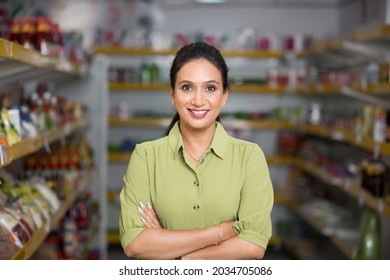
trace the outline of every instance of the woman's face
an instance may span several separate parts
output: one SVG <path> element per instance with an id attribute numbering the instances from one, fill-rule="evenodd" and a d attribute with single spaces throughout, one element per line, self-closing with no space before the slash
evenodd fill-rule
<path id="1" fill-rule="evenodd" d="M 175 91 L 171 90 L 171 97 L 180 116 L 180 125 L 182 130 L 183 127 L 193 130 L 204 130 L 215 126 L 215 121 L 227 100 L 228 92 L 224 92 L 221 74 L 217 68 L 211 63 L 204 59 L 197 59 L 186 63 L 177 73 L 175 85 Z"/>

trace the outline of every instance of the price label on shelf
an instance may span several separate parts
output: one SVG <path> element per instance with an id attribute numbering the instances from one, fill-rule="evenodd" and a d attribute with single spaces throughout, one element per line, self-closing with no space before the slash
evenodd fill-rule
<path id="1" fill-rule="evenodd" d="M 332 138 L 335 140 L 342 141 L 344 138 L 344 136 L 342 132 L 338 131 L 334 131 L 332 134 Z"/>
<path id="2" fill-rule="evenodd" d="M 44 147 L 45 151 L 49 154 L 51 153 L 51 150 L 48 139 L 48 134 L 46 133 L 44 133 L 44 140 L 43 138 L 44 142 Z"/>
<path id="3" fill-rule="evenodd" d="M 6 146 L 7 145 L 3 144 L 1 145 L 0 146 L 0 163 L 1 165 L 5 165 L 7 162 L 8 157 L 7 156 L 7 151 Z"/>

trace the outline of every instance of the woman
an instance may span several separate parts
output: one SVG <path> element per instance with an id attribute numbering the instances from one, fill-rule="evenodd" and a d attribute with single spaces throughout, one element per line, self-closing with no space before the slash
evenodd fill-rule
<path id="1" fill-rule="evenodd" d="M 218 117 L 228 98 L 228 68 L 218 49 L 201 42 L 197 42 L 186 46 L 179 50 L 172 64 L 170 72 L 171 85 L 170 96 L 177 113 L 165 137 L 137 145 L 132 154 L 124 180 L 124 186 L 121 192 L 120 238 L 125 254 L 130 257 L 144 259 L 262 259 L 272 232 L 270 215 L 273 205 L 273 189 L 264 155 L 258 145 L 230 137 L 221 124 Z"/>

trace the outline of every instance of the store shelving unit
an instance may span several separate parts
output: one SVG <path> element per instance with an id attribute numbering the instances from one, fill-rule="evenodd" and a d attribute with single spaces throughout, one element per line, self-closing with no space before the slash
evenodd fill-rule
<path id="1" fill-rule="evenodd" d="M 81 77 L 85 75 L 87 71 L 87 65 L 84 63 L 72 63 L 66 60 L 42 55 L 36 51 L 27 49 L 16 43 L 0 38 L 0 56 L 2 59 L 0 63 L 0 84 L 23 83 L 30 81 L 66 80 L 73 79 L 77 77 Z"/>
<path id="2" fill-rule="evenodd" d="M 72 63 L 63 59 L 41 55 L 40 53 L 34 50 L 26 49 L 22 46 L 13 42 L 0 38 L 0 86 L 10 86 L 13 88 L 22 87 L 27 83 L 35 83 L 43 81 L 55 84 L 60 83 L 66 89 L 68 81 L 76 80 L 84 82 L 88 69 L 88 65 L 84 63 Z M 92 119 L 80 118 L 64 125 L 42 133 L 34 138 L 28 138 L 6 148 L 2 156 L 3 162 L 0 163 L 0 168 L 4 168 L 16 161 L 47 147 L 51 144 L 60 141 L 64 141 L 69 136 L 84 131 L 90 131 Z M 52 215 L 50 221 L 46 221 L 45 225 L 37 230 L 29 241 L 14 255 L 12 259 L 27 259 L 31 257 L 40 246 L 48 235 L 51 229 L 56 227 L 66 212 L 73 204 L 80 194 L 82 190 L 93 184 L 93 176 L 90 176 L 95 170 L 88 170 L 83 176 L 82 184 L 75 191 L 70 193 L 61 204 L 60 209 Z M 78 96 L 75 96 L 75 101 L 83 93 L 78 90 Z"/>
<path id="3" fill-rule="evenodd" d="M 366 65 L 372 61 L 383 61 L 383 55 L 388 53 L 388 40 L 390 33 L 390 25 L 381 25 L 358 30 L 347 38 L 339 38 L 320 43 L 300 54 L 300 57 L 320 66 L 349 68 L 358 65 Z M 354 199 L 359 206 L 367 206 L 374 209 L 385 219 L 389 217 L 390 203 L 384 198 L 377 198 L 363 189 L 360 185 L 360 181 L 343 178 L 334 178 L 325 171 L 311 163 L 298 158 L 294 160 L 294 165 L 306 174 L 316 178 L 330 187 L 336 187 Z M 320 125 L 302 125 L 297 125 L 297 130 L 305 134 L 343 143 L 371 152 L 377 150 L 383 157 L 389 157 L 390 147 L 389 142 L 377 143 L 370 137 L 356 135 L 355 131 L 341 128 L 331 128 Z M 388 96 L 390 96 L 390 84 L 386 83 L 346 86 L 335 85 L 332 90 L 337 95 L 342 95 L 360 101 L 364 104 L 372 104 L 388 110 L 390 106 Z M 330 241 L 349 259 L 356 257 L 359 241 L 357 236 L 340 231 L 336 233 L 324 232 L 324 226 L 305 212 L 297 205 L 293 205 L 292 208 L 296 214 L 302 218 L 318 232 L 329 237 Z M 321 88 L 304 89 L 303 92 L 307 91 L 317 93 L 324 92 Z"/>
<path id="4" fill-rule="evenodd" d="M 2 156 L 7 159 L 2 165 L 0 162 L 0 168 L 4 167 L 10 164 L 14 161 L 28 155 L 33 153 L 43 148 L 47 145 L 65 138 L 73 133 L 78 130 L 87 128 L 88 124 L 88 121 L 84 119 L 81 119 L 74 122 L 66 124 L 64 127 L 56 128 L 40 135 L 38 137 L 25 139 L 11 146 L 6 148 L 6 154 Z"/>
<path id="5" fill-rule="evenodd" d="M 50 229 L 55 228 L 59 223 L 62 218 L 75 202 L 79 196 L 92 180 L 91 176 L 93 175 L 94 171 L 90 170 L 87 174 L 83 174 L 85 178 L 83 179 L 84 184 L 77 187 L 77 189 L 70 192 L 62 203 L 60 207 L 56 213 L 52 215 L 50 221 L 46 221 L 50 224 Z M 36 251 L 41 245 L 49 234 L 49 231 L 47 231 L 47 225 L 44 225 L 35 232 L 32 237 L 12 258 L 14 260 L 25 260 L 31 258 Z"/>

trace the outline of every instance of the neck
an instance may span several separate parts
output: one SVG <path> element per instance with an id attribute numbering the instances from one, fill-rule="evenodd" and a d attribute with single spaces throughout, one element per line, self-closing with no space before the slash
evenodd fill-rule
<path id="1" fill-rule="evenodd" d="M 205 130 L 195 130 L 189 129 L 186 127 L 180 126 L 180 130 L 184 144 L 187 144 L 187 148 L 190 147 L 194 148 L 209 147 L 213 139 L 216 128 L 216 126 L 212 126 L 208 128 Z"/>
<path id="2" fill-rule="evenodd" d="M 183 144 L 188 153 L 195 159 L 200 160 L 209 148 L 213 139 L 216 128 L 216 126 L 213 126 L 208 129 L 199 131 L 193 130 L 189 130 L 181 126 L 180 129 L 183 141 Z"/>

